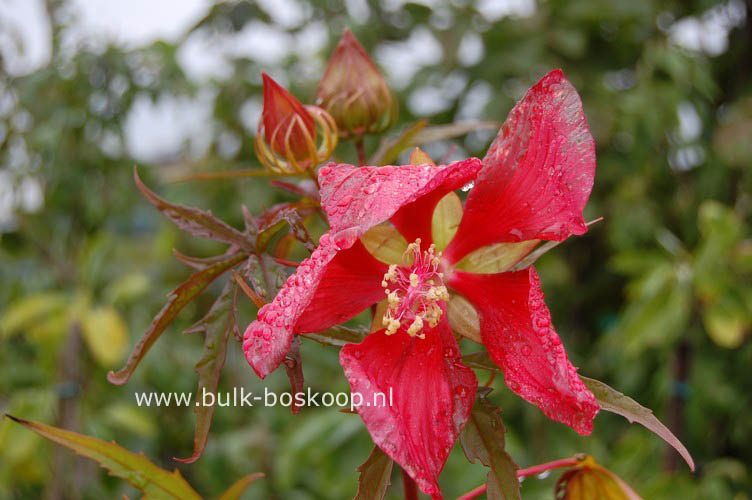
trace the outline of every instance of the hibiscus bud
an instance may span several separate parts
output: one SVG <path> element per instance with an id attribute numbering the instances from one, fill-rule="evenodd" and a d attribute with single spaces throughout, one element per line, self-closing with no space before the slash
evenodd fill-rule
<path id="1" fill-rule="evenodd" d="M 345 29 L 343 35 L 334 51 L 319 85 L 317 93 L 317 104 L 328 111 L 334 118 L 341 138 L 359 138 L 366 133 L 378 133 L 384 131 L 393 123 L 397 115 L 397 102 L 393 96 L 384 78 L 363 47 L 349 29 Z"/>
<path id="2" fill-rule="evenodd" d="M 255 141 L 255 149 L 258 158 L 264 166 L 276 173 L 299 173 L 312 168 L 329 158 L 336 146 L 338 138 L 336 125 L 332 117 L 321 108 L 303 105 L 285 89 L 263 72 L 263 110 Z M 320 135 L 321 144 L 317 145 L 317 139 Z"/>
<path id="3" fill-rule="evenodd" d="M 640 500 L 640 496 L 635 493 L 633 489 L 614 473 L 600 465 L 589 455 L 579 455 L 578 464 L 573 468 L 564 472 L 555 485 L 555 498 L 563 500 L 583 500 L 595 498 L 610 500 Z"/>

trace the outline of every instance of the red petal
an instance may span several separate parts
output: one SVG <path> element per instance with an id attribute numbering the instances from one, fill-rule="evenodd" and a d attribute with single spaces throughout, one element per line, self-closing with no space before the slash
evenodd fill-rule
<path id="1" fill-rule="evenodd" d="M 285 137 L 288 129 L 296 115 L 300 117 L 305 128 L 314 139 L 315 137 L 315 122 L 313 118 L 300 102 L 285 89 L 265 73 L 262 73 L 263 87 L 263 110 L 262 117 L 266 142 L 270 144 L 275 151 L 282 155 L 286 155 Z M 290 137 L 290 145 L 294 156 L 307 156 L 309 149 L 301 129 L 294 129 Z"/>
<path id="2" fill-rule="evenodd" d="M 263 378 L 279 366 L 290 348 L 295 324 L 312 299 L 315 291 L 329 264 L 336 255 L 339 249 L 331 240 L 328 233 L 321 237 L 319 246 L 308 259 L 302 261 L 294 274 L 290 276 L 285 284 L 271 303 L 265 305 L 258 312 L 257 319 L 248 326 L 244 334 L 243 348 L 247 360 L 259 377 Z"/>
<path id="3" fill-rule="evenodd" d="M 385 297 L 384 289 L 380 284 L 389 266 L 373 258 L 359 240 L 349 249 L 340 251 L 328 265 L 309 305 L 293 328 L 296 333 L 317 332 L 348 320 Z"/>
<path id="4" fill-rule="evenodd" d="M 392 217 L 403 207 L 416 218 L 415 222 L 401 224 L 409 239 L 413 234 L 430 232 L 431 213 L 436 202 L 421 201 L 410 207 L 405 206 L 435 191 L 445 193 L 462 185 L 474 178 L 482 165 L 477 158 L 470 159 L 438 167 L 413 165 L 357 168 L 350 165 L 332 163 L 319 171 L 322 205 L 328 216 L 334 239 L 341 246 L 346 246 L 359 237 L 369 228 Z M 397 223 L 403 221 L 401 215 Z"/>
<path id="5" fill-rule="evenodd" d="M 470 415 L 477 384 L 474 372 L 462 364 L 459 349 L 446 321 L 442 321 L 436 329 L 425 331 L 425 339 L 410 337 L 404 330 L 388 337 L 383 330 L 370 334 L 360 345 L 348 344 L 341 349 L 340 360 L 353 393 L 360 393 L 364 400 L 358 411 L 375 443 L 406 470 L 422 491 L 436 498 L 441 496 L 437 480 L 452 447 Z M 387 406 L 375 404 L 374 393 L 386 394 Z"/>
<path id="6" fill-rule="evenodd" d="M 531 88 L 510 113 L 483 161 L 484 166 L 468 196 L 464 215 L 456 235 L 443 255 L 451 262 L 455 262 L 474 249 L 497 242 L 509 242 L 538 239 L 562 241 L 572 234 L 582 234 L 587 230 L 581 214 L 591 191 L 595 173 L 595 148 L 577 92 L 559 69 L 547 75 Z"/>
<path id="7" fill-rule="evenodd" d="M 593 395 L 583 384 L 569 360 L 558 336 L 552 326 L 550 312 L 545 304 L 539 278 L 535 270 L 531 267 L 522 271 L 511 273 L 487 274 L 475 274 L 455 271 L 449 280 L 449 284 L 473 303 L 479 314 L 482 339 L 492 358 L 503 370 L 506 384 L 516 393 L 528 401 L 540 407 L 547 416 L 571 427 L 583 436 L 592 432 L 592 421 L 600 408 Z"/>
<path id="8" fill-rule="evenodd" d="M 338 253 L 351 248 L 368 229 L 390 218 L 404 205 L 412 202 L 444 184 L 453 185 L 475 173 L 481 166 L 477 158 L 443 167 L 384 167 L 358 168 L 348 165 L 331 165 L 321 168 L 319 176 L 323 206 L 328 216 L 332 230 L 321 238 L 319 248 L 301 264 L 272 302 L 260 309 L 257 320 L 248 326 L 244 335 L 244 350 L 248 361 L 262 379 L 279 366 L 289 349 L 293 333 L 302 331 L 296 326 L 304 312 L 313 314 L 309 323 L 300 323 L 307 330 L 312 327 L 332 324 L 333 319 L 324 313 L 339 314 L 342 318 L 351 316 L 357 304 L 365 304 L 375 293 L 375 287 L 379 286 L 385 271 L 381 272 L 380 264 L 366 261 L 367 275 L 375 277 L 375 283 L 366 287 L 358 297 L 348 297 L 341 310 L 338 303 L 331 301 L 331 292 L 322 291 L 328 303 L 321 312 L 314 312 L 312 301 L 320 286 L 330 287 L 339 285 L 344 292 L 353 291 L 346 287 L 341 287 L 345 269 L 334 269 L 331 275 L 327 274 L 328 267 Z M 344 255 L 343 262 L 349 267 L 356 259 Z M 332 276 L 339 281 L 331 285 L 321 282 Z"/>

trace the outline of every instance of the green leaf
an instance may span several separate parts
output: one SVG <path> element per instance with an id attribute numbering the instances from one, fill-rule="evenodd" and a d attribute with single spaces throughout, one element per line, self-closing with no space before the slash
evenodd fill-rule
<path id="1" fill-rule="evenodd" d="M 9 415 L 5 416 L 10 419 L 46 438 L 70 449 L 80 455 L 95 461 L 105 468 L 114 476 L 124 479 L 143 493 L 145 499 L 201 499 L 199 495 L 183 478 L 176 468 L 172 473 L 157 466 L 146 458 L 143 454 L 135 454 L 125 449 L 113 442 L 107 442 L 96 438 L 46 425 L 41 423 L 20 419 Z"/>
<path id="2" fill-rule="evenodd" d="M 391 476 L 393 465 L 393 460 L 387 455 L 376 445 L 366 461 L 357 468 L 359 472 L 358 489 L 354 500 L 380 500 L 384 498 L 387 489 L 390 485 Z"/>
<path id="3" fill-rule="evenodd" d="M 257 472 L 243 477 L 230 486 L 219 498 L 219 500 L 238 500 L 244 491 L 255 481 L 265 476 L 265 473 Z"/>
<path id="4" fill-rule="evenodd" d="M 360 343 L 368 333 L 366 330 L 358 329 L 353 329 L 342 326 L 335 326 L 324 331 L 315 333 L 301 333 L 304 337 L 309 338 L 327 346 L 341 347 L 349 343 Z"/>
<path id="5" fill-rule="evenodd" d="M 649 429 L 660 437 L 675 449 L 687 463 L 693 472 L 695 468 L 694 461 L 686 448 L 674 435 L 670 430 L 657 419 L 651 410 L 642 406 L 631 398 L 617 391 L 606 384 L 597 380 L 579 376 L 595 396 L 602 409 L 618 414 L 624 417 L 631 423 L 637 422 Z"/>
<path id="6" fill-rule="evenodd" d="M 255 250 L 254 243 L 249 235 L 244 234 L 212 215 L 211 211 L 205 211 L 198 209 L 170 203 L 157 195 L 146 187 L 139 177 L 136 169 L 134 167 L 134 179 L 137 186 L 149 202 L 181 229 L 195 236 L 206 238 L 238 246 L 240 248 L 251 251 Z"/>
<path id="7" fill-rule="evenodd" d="M 236 254 L 193 274 L 190 278 L 168 294 L 169 300 L 160 312 L 156 315 L 147 331 L 136 345 L 134 349 L 123 368 L 117 372 L 110 371 L 107 377 L 110 382 L 117 385 L 122 385 L 126 383 L 141 360 L 155 342 L 183 308 L 190 302 L 207 286 L 220 275 L 247 258 L 247 254 Z"/>
<path id="8" fill-rule="evenodd" d="M 460 436 L 460 443 L 467 458 L 472 464 L 479 460 L 486 466 L 490 468 L 487 479 L 487 499 L 520 499 L 520 486 L 517 474 L 518 466 L 505 450 L 505 430 L 500 413 L 500 409 L 486 399 L 490 389 L 480 387 L 470 418 Z"/>
<path id="9" fill-rule="evenodd" d="M 186 332 L 202 332 L 204 336 L 204 343 L 202 355 L 195 367 L 198 378 L 197 396 L 206 393 L 216 393 L 226 357 L 228 340 L 233 330 L 236 326 L 236 310 L 237 288 L 233 280 L 228 280 L 223 290 L 206 315 Z M 213 416 L 215 405 L 208 406 L 201 404 L 194 407 L 196 426 L 194 433 L 194 452 L 188 459 L 175 459 L 184 463 L 192 463 L 199 459 L 206 445 Z"/>

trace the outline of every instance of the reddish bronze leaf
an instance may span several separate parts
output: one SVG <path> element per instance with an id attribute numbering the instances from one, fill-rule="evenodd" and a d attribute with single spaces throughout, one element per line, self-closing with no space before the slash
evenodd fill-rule
<path id="1" fill-rule="evenodd" d="M 198 385 L 195 398 L 203 397 L 204 392 L 216 394 L 222 369 L 225 362 L 229 337 L 236 325 L 236 310 L 237 288 L 233 281 L 229 280 L 223 290 L 206 315 L 186 332 L 204 332 L 204 344 L 202 356 L 194 367 L 198 377 Z M 191 457 L 184 459 L 175 459 L 180 462 L 187 463 L 192 463 L 199 459 L 206 445 L 215 407 L 215 405 L 207 406 L 199 404 L 194 407 L 196 426 L 194 436 L 194 451 Z"/>
<path id="2" fill-rule="evenodd" d="M 182 309 L 216 278 L 231 268 L 248 258 L 246 254 L 236 254 L 193 274 L 190 278 L 168 294 L 169 301 L 155 317 L 147 331 L 136 345 L 124 367 L 117 372 L 110 371 L 107 377 L 110 382 L 117 385 L 122 385 L 126 383 L 141 360 L 159 337 Z"/>
<path id="3" fill-rule="evenodd" d="M 228 225 L 207 211 L 170 203 L 157 195 L 146 187 L 141 180 L 136 169 L 134 167 L 134 179 L 137 186 L 149 202 L 153 204 L 156 208 L 183 230 L 195 236 L 202 237 L 234 245 L 247 250 L 254 250 L 254 242 L 246 235 Z"/>

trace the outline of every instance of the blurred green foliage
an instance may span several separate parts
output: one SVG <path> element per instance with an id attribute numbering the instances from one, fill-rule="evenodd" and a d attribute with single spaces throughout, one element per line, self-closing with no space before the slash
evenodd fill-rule
<path id="1" fill-rule="evenodd" d="M 147 182 L 168 199 L 208 209 L 237 227 L 242 226 L 241 203 L 255 212 L 290 197 L 259 179 L 170 183 L 177 175 L 258 167 L 244 122 L 248 102 L 260 102 L 260 70 L 286 78 L 289 88 L 305 102 L 313 95 L 321 67 L 345 25 L 377 56 L 395 49 L 410 53 L 402 41 L 429 34 L 441 54 L 412 62 L 418 70 L 396 89 L 401 111 L 395 131 L 417 120 L 427 101 L 434 125 L 467 118 L 501 120 L 528 86 L 553 67 L 561 67 L 579 91 L 597 144 L 598 170 L 586 218 L 606 217 L 585 235 L 565 243 L 539 261 L 547 301 L 570 356 L 585 376 L 601 379 L 655 411 L 690 449 L 699 467 L 694 478 L 660 439 L 614 415 L 599 415 L 593 435 L 586 439 L 551 421 L 495 381 L 491 400 L 503 407 L 508 451 L 522 467 L 584 451 L 633 485 L 646 498 L 749 498 L 752 491 L 752 342 L 752 241 L 749 230 L 752 201 L 752 28 L 747 5 L 739 1 L 544 1 L 525 14 L 499 17 L 471 0 L 421 2 L 351 2 L 303 0 L 301 21 L 281 28 L 262 6 L 248 2 L 217 3 L 187 36 L 231 36 L 253 23 L 296 35 L 318 22 L 328 34 L 324 49 L 313 55 L 290 54 L 270 67 L 250 57 L 232 57 L 230 76 L 202 81 L 188 80 L 178 60 L 178 44 L 159 42 L 139 49 L 87 46 L 65 50 L 64 2 L 48 1 L 54 46 L 51 64 L 23 78 L 0 74 L 0 97 L 11 106 L 0 115 L 0 173 L 21 191 L 31 178 L 43 192 L 42 209 L 18 205 L 13 221 L 0 228 L 0 411 L 110 439 L 171 469 L 173 456 L 190 456 L 193 442 L 193 411 L 187 408 L 138 408 L 132 394 L 137 391 L 193 391 L 197 382 L 193 367 L 201 352 L 200 337 L 178 333 L 204 315 L 223 285 L 219 282 L 186 308 L 123 388 L 107 384 L 105 371 L 118 365 L 161 307 L 166 293 L 190 273 L 170 256 L 172 247 L 199 257 L 216 254 L 223 246 L 182 235 L 140 197 L 131 179 L 134 162 L 126 143 L 126 119 L 136 100 L 213 93 L 213 111 L 205 132 L 210 147 L 196 159 L 188 145 L 166 161 L 138 162 Z M 306 409 L 293 418 L 287 408 L 217 408 L 207 450 L 197 463 L 178 468 L 201 493 L 216 495 L 240 477 L 259 470 L 268 474 L 248 491 L 251 498 L 347 498 L 357 490 L 355 467 L 370 454 L 371 442 L 359 418 L 330 409 Z M 134 490 L 80 459 L 3 420 L 0 424 L 0 498 L 111 498 Z M 712 56 L 680 47 L 670 40 L 677 20 L 708 21 L 713 13 L 729 16 L 729 8 L 742 13 L 728 33 L 728 49 Z M 319 391 L 347 390 L 334 350 L 304 339 L 302 349 L 307 384 Z M 261 383 L 246 364 L 239 344 L 232 341 L 219 390 L 288 390 L 288 381 L 279 371 Z M 458 495 L 484 482 L 486 468 L 469 464 L 455 448 L 440 480 L 447 496 Z M 492 135 L 474 131 L 452 149 L 446 141 L 426 148 L 433 157 L 483 155 Z M 556 474 L 546 479 L 527 478 L 522 487 L 524 498 L 550 498 Z M 342 160 L 354 162 L 355 152 L 348 143 L 338 149 Z M 241 324 L 253 318 L 254 307 L 242 300 Z M 222 147 L 228 136 L 241 139 L 235 148 Z M 348 17 L 356 3 L 359 16 Z"/>

